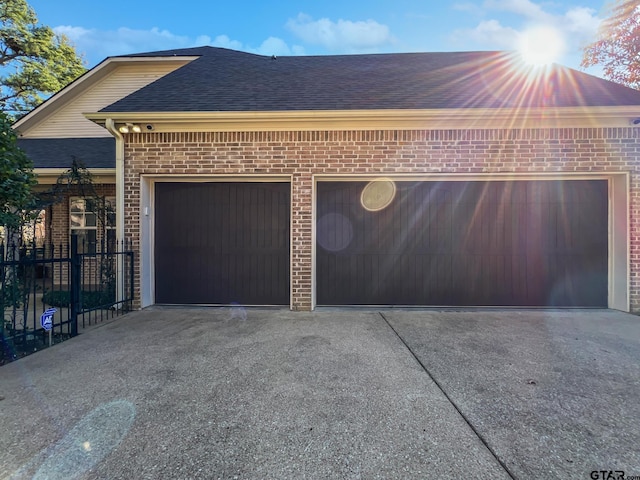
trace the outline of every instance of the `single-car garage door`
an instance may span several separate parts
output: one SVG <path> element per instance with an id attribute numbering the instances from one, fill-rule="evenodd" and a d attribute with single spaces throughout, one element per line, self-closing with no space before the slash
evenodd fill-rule
<path id="1" fill-rule="evenodd" d="M 155 302 L 161 304 L 208 304 L 289 305 L 289 251 L 290 185 L 286 183 L 155 183 Z"/>
<path id="2" fill-rule="evenodd" d="M 608 185 L 607 180 L 537 181 L 387 182 L 319 182 L 317 186 L 316 265 L 316 289 L 318 305 L 437 305 L 460 306 L 561 306 L 606 307 L 608 291 Z"/>

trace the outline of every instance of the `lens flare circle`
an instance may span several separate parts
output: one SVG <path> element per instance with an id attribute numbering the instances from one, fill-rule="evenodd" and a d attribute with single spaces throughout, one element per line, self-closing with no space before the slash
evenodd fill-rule
<path id="1" fill-rule="evenodd" d="M 44 452 L 47 456 L 32 478 L 36 480 L 70 479 L 79 478 L 88 472 L 108 455 L 125 439 L 134 422 L 136 415 L 135 405 L 126 400 L 117 400 L 99 406 L 84 417 L 60 440 L 55 445 Z"/>
<path id="2" fill-rule="evenodd" d="M 389 179 L 378 179 L 368 183 L 364 188 L 361 194 L 361 204 L 367 211 L 379 211 L 389 206 L 395 197 L 396 193 L 396 183 Z"/>
<path id="3" fill-rule="evenodd" d="M 327 213 L 320 218 L 317 223 L 317 229 L 316 236 L 318 244 L 324 249 L 331 252 L 338 252 L 346 249 L 353 239 L 354 233 L 353 225 L 349 218 L 339 213 Z"/>

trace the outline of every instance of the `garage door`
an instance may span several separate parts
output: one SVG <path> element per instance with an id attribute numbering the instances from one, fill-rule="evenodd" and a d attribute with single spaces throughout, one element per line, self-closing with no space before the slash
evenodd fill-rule
<path id="1" fill-rule="evenodd" d="M 316 240 L 317 304 L 322 305 L 437 305 L 460 306 L 568 306 L 607 307 L 608 242 L 607 180 L 581 181 L 407 182 L 323 182 L 318 184 Z"/>
<path id="2" fill-rule="evenodd" d="M 155 290 L 156 304 L 206 304 L 289 305 L 289 225 L 290 185 L 286 183 L 155 183 Z"/>

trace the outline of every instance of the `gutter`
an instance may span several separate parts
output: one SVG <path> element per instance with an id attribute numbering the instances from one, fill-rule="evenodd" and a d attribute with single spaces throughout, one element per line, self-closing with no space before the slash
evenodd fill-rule
<path id="1" fill-rule="evenodd" d="M 133 123 L 147 125 L 155 132 L 238 131 L 304 131 L 327 130 L 432 130 L 507 129 L 622 127 L 637 126 L 640 121 L 640 105 L 627 106 L 514 108 L 404 109 L 352 110 L 243 111 L 161 112 L 154 111 L 128 112 L 108 112 L 86 113 L 84 117 L 99 124 L 112 120 L 121 123 Z"/>
<path id="2" fill-rule="evenodd" d="M 124 180 L 124 139 L 122 135 L 115 126 L 113 119 L 106 119 L 105 127 L 115 138 L 115 161 L 116 167 L 115 171 L 116 183 L 116 239 L 118 244 L 123 245 L 124 239 L 125 212 L 124 203 Z M 125 298 L 124 293 L 124 255 L 117 255 L 117 280 L 116 299 L 119 303 Z M 122 304 L 118 303 L 118 309 Z"/>

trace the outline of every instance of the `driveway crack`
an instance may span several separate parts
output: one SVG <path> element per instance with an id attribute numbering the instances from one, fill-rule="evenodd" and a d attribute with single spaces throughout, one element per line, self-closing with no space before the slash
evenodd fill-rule
<path id="1" fill-rule="evenodd" d="M 378 312 L 381 317 L 411 354 L 420 366 L 446 398 L 469 427 L 504 470 L 512 480 L 517 480 L 517 477 L 512 473 L 508 467 L 497 454 L 488 442 L 454 401 L 441 384 L 434 376 L 427 367 L 399 333 L 393 326 L 382 312 Z"/>

